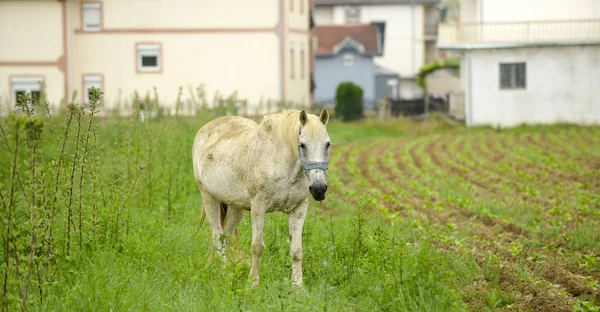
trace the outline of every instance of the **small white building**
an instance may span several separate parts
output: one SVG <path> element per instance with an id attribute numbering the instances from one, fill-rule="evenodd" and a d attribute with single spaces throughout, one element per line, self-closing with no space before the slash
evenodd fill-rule
<path id="1" fill-rule="evenodd" d="M 452 95 L 450 106 L 464 105 L 465 121 L 468 126 L 488 125 L 502 127 L 508 127 L 524 124 L 550 124 L 555 123 L 600 124 L 600 4 L 598 0 L 572 0 L 567 7 L 564 1 L 552 0 L 530 0 L 526 1 L 504 0 L 449 0 L 444 3 L 444 13 L 448 18 L 441 23 L 437 47 L 449 57 L 460 58 L 461 91 Z"/>
<path id="2" fill-rule="evenodd" d="M 436 47 L 439 15 L 438 5 L 441 0 L 314 0 L 314 22 L 318 26 L 353 24 L 374 24 L 379 25 L 382 38 L 382 55 L 373 57 L 375 64 L 399 74 L 400 78 L 400 98 L 415 98 L 423 96 L 423 91 L 416 83 L 416 76 L 421 66 L 438 58 Z"/>

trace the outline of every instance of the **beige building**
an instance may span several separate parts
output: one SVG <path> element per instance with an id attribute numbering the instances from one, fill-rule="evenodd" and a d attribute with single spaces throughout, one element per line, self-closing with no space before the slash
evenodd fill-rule
<path id="1" fill-rule="evenodd" d="M 56 107 L 77 93 L 75 100 L 81 102 L 87 101 L 86 89 L 91 86 L 100 87 L 105 93 L 105 109 L 110 110 L 132 99 L 136 91 L 142 98 L 156 86 L 160 102 L 174 108 L 180 87 L 184 88 L 182 98 L 185 102 L 199 85 L 204 85 L 208 102 L 212 103 L 215 91 L 226 97 L 236 92 L 238 101 L 247 101 L 247 114 L 264 113 L 268 102 L 283 102 L 292 106 L 306 106 L 312 103 L 311 91 L 312 63 L 311 0 L 240 0 L 228 1 L 206 0 L 104 0 L 100 1 L 50 0 L 22 1 L 0 1 L 0 108 L 3 112 L 14 109 L 17 93 L 30 92 L 36 94 L 45 86 L 47 99 Z"/>

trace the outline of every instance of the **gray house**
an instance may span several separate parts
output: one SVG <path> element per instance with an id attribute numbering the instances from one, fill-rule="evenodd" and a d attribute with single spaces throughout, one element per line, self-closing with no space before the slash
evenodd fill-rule
<path id="1" fill-rule="evenodd" d="M 398 85 L 399 75 L 388 69 L 375 65 L 373 56 L 382 56 L 383 50 L 383 43 L 379 24 L 353 24 L 346 25 L 316 26 L 314 30 L 317 38 L 318 48 L 316 54 L 314 74 L 316 87 L 314 93 L 315 102 L 328 106 L 335 106 L 335 95 L 337 86 L 343 81 L 351 81 L 361 87 L 364 92 L 364 108 L 374 108 L 377 100 L 383 99 L 386 94 L 393 97 L 399 95 Z"/>

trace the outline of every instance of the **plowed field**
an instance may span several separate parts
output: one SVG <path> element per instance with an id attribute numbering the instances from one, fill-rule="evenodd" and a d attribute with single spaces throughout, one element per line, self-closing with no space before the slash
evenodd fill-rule
<path id="1" fill-rule="evenodd" d="M 474 255 L 483 272 L 464 292 L 464 299 L 471 309 L 479 310 L 485 307 L 505 307 L 525 310 L 550 311 L 594 310 L 600 302 L 600 221 L 600 130 L 591 128 L 554 128 L 541 130 L 515 131 L 485 131 L 463 134 L 444 134 L 394 139 L 384 138 L 338 145 L 335 149 L 330 175 L 331 191 L 328 209 L 335 209 L 336 201 L 356 204 L 361 194 L 367 194 L 368 207 L 392 223 L 407 220 L 417 225 L 416 229 L 435 236 L 436 248 L 449 253 L 460 251 Z"/>

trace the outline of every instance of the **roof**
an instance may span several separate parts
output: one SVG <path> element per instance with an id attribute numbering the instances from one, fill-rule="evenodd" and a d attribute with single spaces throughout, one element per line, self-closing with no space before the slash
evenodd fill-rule
<path id="1" fill-rule="evenodd" d="M 392 5 L 396 4 L 403 5 L 411 5 L 413 1 L 415 5 L 426 4 L 439 4 L 440 0 L 314 0 L 315 6 L 338 5 Z"/>
<path id="2" fill-rule="evenodd" d="M 380 55 L 382 50 L 381 47 L 381 37 L 379 33 L 379 26 L 372 24 L 351 24 L 347 25 L 338 25 L 316 26 L 313 31 L 317 37 L 318 48 L 316 56 L 327 55 L 334 55 L 338 53 L 341 48 L 350 45 L 360 52 L 366 55 Z"/>

